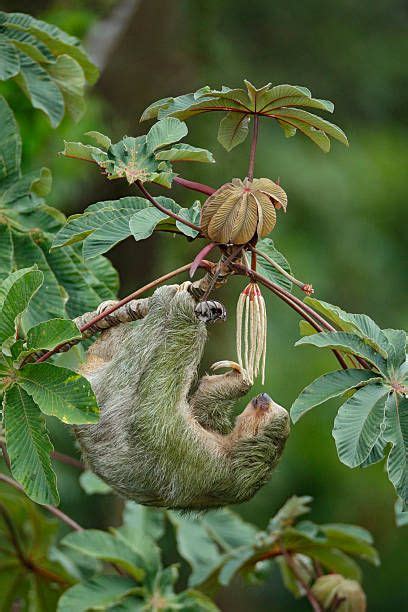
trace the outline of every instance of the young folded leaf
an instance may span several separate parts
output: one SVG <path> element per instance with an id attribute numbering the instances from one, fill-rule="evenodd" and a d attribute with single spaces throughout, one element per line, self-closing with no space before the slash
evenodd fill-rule
<path id="1" fill-rule="evenodd" d="M 287 196 L 283 189 L 276 183 L 268 179 L 243 180 L 237 178 L 222 186 L 209 197 L 203 205 L 200 225 L 203 231 L 212 241 L 224 244 L 247 244 L 255 235 L 260 238 L 264 237 L 271 232 L 276 223 L 276 208 L 282 207 L 286 212 L 287 202 Z"/>

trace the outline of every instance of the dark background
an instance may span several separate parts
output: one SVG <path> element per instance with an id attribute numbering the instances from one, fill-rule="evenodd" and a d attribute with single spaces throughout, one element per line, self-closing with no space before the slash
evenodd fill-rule
<path id="1" fill-rule="evenodd" d="M 98 61 L 105 63 L 100 80 L 90 93 L 87 114 L 77 126 L 67 120 L 54 132 L 38 111 L 32 111 L 19 92 L 6 84 L 25 138 L 25 168 L 47 165 L 53 170 L 54 188 L 49 203 L 69 213 L 80 212 L 90 203 L 132 193 L 123 185 L 107 183 L 86 165 L 56 157 L 64 139 L 75 140 L 90 128 L 106 133 L 114 139 L 147 131 L 137 120 L 145 106 L 157 98 L 192 91 L 205 84 L 239 86 L 245 77 L 259 87 L 267 82 L 309 86 L 314 96 L 333 100 L 337 106 L 334 119 L 349 135 L 349 150 L 335 142 L 328 156 L 300 135 L 286 141 L 279 127 L 263 122 L 255 176 L 279 177 L 290 199 L 287 216 L 280 215 L 273 237 L 278 248 L 287 256 L 297 277 L 314 285 L 317 296 L 353 312 L 367 312 L 383 327 L 407 328 L 406 182 L 408 155 L 407 105 L 408 9 L 405 1 L 269 1 L 223 0 L 55 1 L 0 2 L 2 10 L 25 11 L 49 21 L 82 38 Z M 401 608 L 408 597 L 406 528 L 396 529 L 393 508 L 395 493 L 384 473 L 384 464 L 353 471 L 340 464 L 330 432 L 336 407 L 334 402 L 313 411 L 294 427 L 283 459 L 272 481 L 250 502 L 238 508 L 244 517 L 261 526 L 292 493 L 313 495 L 313 519 L 319 522 L 350 522 L 360 524 L 373 532 L 382 560 L 380 569 L 364 565 L 364 582 L 370 610 L 380 612 Z M 333 358 L 312 348 L 293 348 L 298 335 L 298 318 L 284 304 L 267 295 L 269 333 L 266 389 L 277 402 L 289 407 L 301 389 L 315 377 L 336 366 Z M 123 295 L 165 272 L 191 260 L 198 247 L 164 234 L 138 244 L 130 240 L 116 247 L 109 255 L 120 272 Z M 216 141 L 217 118 L 214 114 L 190 120 L 188 142 L 213 150 L 218 165 L 181 168 L 183 175 L 216 186 L 235 176 L 246 176 L 248 142 L 227 154 Z M 307 603 L 297 602 L 283 589 L 277 570 L 264 586 L 253 588 L 238 582 L 220 594 L 219 603 L 223 611 L 307 610 Z M 104 526 L 116 523 L 120 508 L 117 501 L 102 497 L 85 498 L 74 471 L 58 466 L 63 508 L 85 526 Z M 213 328 L 204 364 L 221 359 L 235 359 L 233 310 L 243 281 L 235 279 L 221 295 L 231 313 L 227 323 Z M 69 451 L 72 441 L 68 432 L 54 426 L 59 450 Z M 173 196 L 182 206 L 192 205 L 195 195 L 177 188 Z M 116 40 L 111 42 L 113 26 L 119 26 Z"/>

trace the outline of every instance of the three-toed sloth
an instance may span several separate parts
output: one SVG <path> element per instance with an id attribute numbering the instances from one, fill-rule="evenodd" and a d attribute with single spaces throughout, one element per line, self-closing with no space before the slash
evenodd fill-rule
<path id="1" fill-rule="evenodd" d="M 243 502 L 253 496 L 268 480 L 282 453 L 289 431 L 288 412 L 263 393 L 251 400 L 233 424 L 230 412 L 236 400 L 247 393 L 250 387 L 242 370 L 232 362 L 220 362 L 214 366 L 232 366 L 231 371 L 220 375 L 205 375 L 197 382 L 197 372 L 207 337 L 206 322 L 225 317 L 225 311 L 219 302 L 196 302 L 185 284 L 158 288 L 148 301 L 147 315 L 137 323 L 120 325 L 102 333 L 100 338 L 90 349 L 82 372 L 90 381 L 101 409 L 100 421 L 96 424 L 76 427 L 76 431 L 85 460 L 94 472 L 122 496 L 146 505 L 187 510 L 200 510 Z"/>

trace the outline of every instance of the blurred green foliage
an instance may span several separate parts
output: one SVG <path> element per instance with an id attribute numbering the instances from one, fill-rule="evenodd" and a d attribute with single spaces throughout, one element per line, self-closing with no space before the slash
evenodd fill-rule
<path id="1" fill-rule="evenodd" d="M 88 104 L 88 113 L 77 127 L 68 121 L 51 134 L 38 112 L 30 117 L 21 95 L 13 106 L 30 142 L 26 154 L 27 169 L 45 164 L 53 170 L 55 199 L 52 203 L 67 212 L 78 212 L 91 202 L 125 195 L 122 188 L 93 179 L 87 165 L 54 158 L 66 135 L 73 141 L 90 129 L 136 135 L 143 132 L 136 120 L 148 102 L 178 92 L 191 91 L 202 85 L 220 86 L 223 81 L 238 85 L 245 76 L 258 85 L 266 81 L 308 84 L 316 95 L 336 101 L 336 121 L 349 136 L 350 149 L 334 145 L 331 153 L 326 156 L 301 137 L 286 141 L 276 126 L 263 125 L 255 175 L 279 178 L 289 197 L 288 214 L 280 217 L 273 236 L 276 245 L 288 258 L 297 276 L 314 285 L 317 296 L 353 312 L 367 312 L 383 327 L 407 328 L 406 168 L 408 159 L 406 70 L 408 9 L 403 0 L 374 0 L 369 3 L 288 0 L 284 2 L 229 0 L 141 1 Z M 315 498 L 315 521 L 354 522 L 372 531 L 382 558 L 381 570 L 365 570 L 364 583 L 370 611 L 378 612 L 401 608 L 408 597 L 403 559 L 408 550 L 401 531 L 395 527 L 392 486 L 384 479 L 382 463 L 367 470 L 350 470 L 339 463 L 330 433 L 336 402 L 317 409 L 293 428 L 283 459 L 271 483 L 239 511 L 245 518 L 261 526 L 289 495 L 306 490 Z M 307 347 L 292 348 L 298 338 L 297 317 L 273 296 L 266 295 L 269 323 L 267 391 L 280 403 L 288 407 L 306 384 L 335 364 L 332 358 Z M 196 248 L 177 237 L 156 236 L 147 244 L 130 242 L 117 248 L 111 255 L 121 274 L 124 293 L 142 284 L 147 279 L 192 259 Z M 202 117 L 189 122 L 191 142 L 212 150 L 218 163 L 210 168 L 188 169 L 188 177 L 216 186 L 235 176 L 245 176 L 248 154 L 244 145 L 227 154 L 216 141 L 217 117 Z M 279 585 L 278 576 L 273 575 L 261 589 L 236 584 L 219 597 L 220 608 L 237 612 L 262 609 L 285 610 L 294 608 L 293 601 Z M 66 466 L 58 467 L 62 507 L 85 525 L 107 526 L 115 520 L 116 505 L 85 500 L 72 469 Z M 71 19 L 72 2 L 30 2 L 31 13 L 44 19 L 52 9 L 52 20 L 74 34 L 84 34 L 85 16 L 91 14 L 89 25 L 109 10 L 108 4 L 83 1 L 74 3 L 82 18 Z M 229 321 L 212 329 L 205 363 L 234 356 L 234 310 L 241 283 L 234 278 L 226 290 L 218 294 L 230 311 Z M 73 452 L 71 443 L 60 425 L 51 424 L 52 432 L 60 432 L 58 449 Z M 178 189 L 173 196 L 183 206 L 190 206 L 195 196 Z M 13 1 L 12 10 L 27 10 L 26 3 Z M 169 540 L 166 555 L 171 558 L 173 542 Z"/>

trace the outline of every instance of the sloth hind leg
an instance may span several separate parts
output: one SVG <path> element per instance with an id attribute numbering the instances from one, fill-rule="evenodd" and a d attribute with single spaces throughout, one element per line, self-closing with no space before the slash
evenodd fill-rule
<path id="1" fill-rule="evenodd" d="M 251 385 L 247 380 L 245 373 L 238 364 L 229 361 L 217 362 L 211 368 L 215 370 L 224 367 L 232 367 L 230 371 L 221 375 L 204 376 L 201 378 L 197 389 L 190 399 L 190 405 L 191 413 L 204 429 L 222 434 L 227 434 L 231 432 L 232 426 L 230 415 L 233 406 L 236 400 L 246 394 Z"/>

